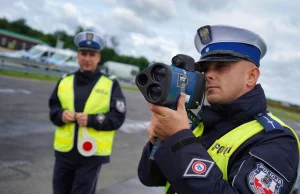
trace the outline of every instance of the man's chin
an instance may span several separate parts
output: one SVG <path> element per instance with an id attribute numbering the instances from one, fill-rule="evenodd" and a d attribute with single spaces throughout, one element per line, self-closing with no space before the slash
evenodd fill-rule
<path id="1" fill-rule="evenodd" d="M 209 104 L 219 104 L 220 103 L 220 99 L 215 95 L 211 94 L 212 95 L 207 95 L 206 97 Z"/>
<path id="2" fill-rule="evenodd" d="M 82 71 L 90 71 L 94 70 L 90 67 L 82 67 L 82 69 L 81 67 Z"/>

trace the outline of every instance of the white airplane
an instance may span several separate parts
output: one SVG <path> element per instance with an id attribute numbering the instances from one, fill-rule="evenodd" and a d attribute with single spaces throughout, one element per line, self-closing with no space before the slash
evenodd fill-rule
<path id="1" fill-rule="evenodd" d="M 78 69 L 79 67 L 79 65 L 77 61 L 77 53 L 74 51 L 67 49 L 55 49 L 55 51 L 53 55 L 45 60 L 47 64 L 48 64 L 50 69 L 62 70 L 67 72 L 71 72 Z"/>
<path id="2" fill-rule="evenodd" d="M 129 64 L 116 62 L 110 61 L 106 61 L 101 68 L 101 71 L 105 73 L 107 73 L 111 75 L 115 75 L 119 80 L 127 82 L 134 83 L 136 75 L 140 72 L 140 68 L 137 66 Z"/>
<path id="3" fill-rule="evenodd" d="M 35 45 L 27 51 L 28 52 L 23 53 L 22 58 L 24 58 L 36 61 L 37 62 L 45 62 L 45 60 L 49 57 L 50 57 L 54 54 L 55 50 L 55 48 L 45 45 Z"/>

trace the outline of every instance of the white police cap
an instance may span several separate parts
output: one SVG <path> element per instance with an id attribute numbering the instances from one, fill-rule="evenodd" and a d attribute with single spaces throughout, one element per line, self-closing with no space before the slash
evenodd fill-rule
<path id="1" fill-rule="evenodd" d="M 267 47 L 263 39 L 257 34 L 249 30 L 232 26 L 218 25 L 207 26 L 203 26 L 198 29 L 194 39 L 194 43 L 197 50 L 201 55 L 200 59 L 198 63 L 199 64 L 204 61 L 234 61 L 247 60 L 252 62 L 259 67 L 260 65 L 260 60 L 266 53 Z"/>
<path id="2" fill-rule="evenodd" d="M 77 34 L 74 39 L 74 42 L 78 49 L 79 50 L 87 50 L 92 51 L 99 52 L 103 49 L 104 45 L 104 41 L 100 36 L 100 35 L 94 32 L 90 31 L 85 31 Z"/>

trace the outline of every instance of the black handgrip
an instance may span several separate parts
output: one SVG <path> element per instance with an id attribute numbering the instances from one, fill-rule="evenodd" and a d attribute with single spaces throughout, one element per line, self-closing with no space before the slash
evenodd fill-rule
<path id="1" fill-rule="evenodd" d="M 158 138 L 156 138 L 156 139 L 151 152 L 150 155 L 149 159 L 154 160 L 155 160 L 154 157 L 154 155 L 156 151 L 160 146 L 162 144 L 162 140 Z"/>

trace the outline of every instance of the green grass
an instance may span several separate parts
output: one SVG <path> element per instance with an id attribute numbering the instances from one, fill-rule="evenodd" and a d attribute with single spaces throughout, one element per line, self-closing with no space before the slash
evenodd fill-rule
<path id="1" fill-rule="evenodd" d="M 122 89 L 134 91 L 139 91 L 139 89 L 135 87 L 123 86 L 121 86 Z"/>
<path id="2" fill-rule="evenodd" d="M 59 77 L 55 76 L 49 76 L 37 74 L 32 73 L 28 73 L 16 71 L 8 70 L 0 70 L 0 75 L 5 75 L 14 77 L 25 78 L 34 79 L 50 81 L 58 81 Z"/>
<path id="3" fill-rule="evenodd" d="M 268 106 L 268 110 L 272 112 L 272 114 L 281 119 L 284 119 L 297 122 L 300 122 L 300 114 L 295 112 L 289 111 L 276 107 Z"/>
<path id="4" fill-rule="evenodd" d="M 59 79 L 59 77 L 55 76 L 47 76 L 38 74 L 30 73 L 26 73 L 17 71 L 9 70 L 0 70 L 0 75 L 5 75 L 15 77 L 23 78 L 34 79 L 50 81 L 58 81 Z M 126 86 L 121 86 L 122 89 L 127 90 L 135 91 L 139 91 L 138 88 L 134 87 Z"/>

